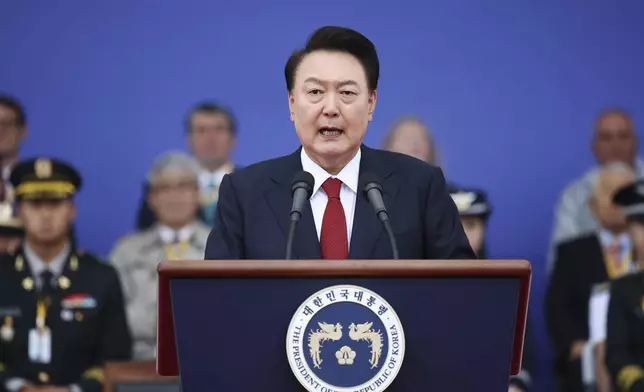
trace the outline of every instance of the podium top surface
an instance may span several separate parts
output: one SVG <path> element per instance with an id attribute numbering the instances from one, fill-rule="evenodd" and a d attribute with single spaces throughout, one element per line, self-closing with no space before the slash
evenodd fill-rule
<path id="1" fill-rule="evenodd" d="M 335 261 L 313 260 L 199 260 L 179 261 L 163 261 L 158 268 L 159 275 L 170 278 L 245 277 L 319 277 L 330 276 L 341 277 L 378 276 L 399 277 L 412 276 L 416 277 L 429 276 L 479 276 L 512 277 L 530 276 L 531 266 L 529 262 L 524 260 L 357 260 Z"/>
<path id="2" fill-rule="evenodd" d="M 177 376 L 179 369 L 176 348 L 173 312 L 170 291 L 170 283 L 171 279 L 200 278 L 257 278 L 261 279 L 282 278 L 412 278 L 436 277 L 455 278 L 514 278 L 520 281 L 519 300 L 517 308 L 511 374 L 517 374 L 521 369 L 521 361 L 531 279 L 531 264 L 525 260 L 343 260 L 337 261 L 315 260 L 175 260 L 161 262 L 158 267 L 158 275 L 157 372 L 163 376 Z"/>

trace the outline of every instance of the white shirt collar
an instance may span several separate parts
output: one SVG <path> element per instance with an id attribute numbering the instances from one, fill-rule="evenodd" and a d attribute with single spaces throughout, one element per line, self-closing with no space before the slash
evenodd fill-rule
<path id="1" fill-rule="evenodd" d="M 162 225 L 158 225 L 158 232 L 161 239 L 165 244 L 171 244 L 177 239 L 181 242 L 187 241 L 191 238 L 195 231 L 195 228 L 193 224 L 190 224 L 178 230 L 174 230 L 168 226 Z"/>
<path id="2" fill-rule="evenodd" d="M 39 257 L 25 240 L 24 249 L 24 253 L 33 275 L 38 277 L 47 268 L 55 276 L 61 275 L 64 269 L 71 247 L 68 243 L 60 253 L 53 258 L 50 262 L 46 262 Z"/>
<path id="3" fill-rule="evenodd" d="M 199 175 L 199 182 L 202 188 L 207 188 L 213 185 L 217 187 L 220 185 L 225 175 L 231 173 L 234 169 L 233 164 L 225 164 L 219 169 L 213 172 L 205 170 L 202 170 Z"/>
<path id="4" fill-rule="evenodd" d="M 618 241 L 620 245 L 624 251 L 631 247 L 631 240 L 627 233 L 622 233 L 617 236 L 608 231 L 604 229 L 599 229 L 599 236 L 601 245 L 605 248 L 613 244 L 614 241 Z"/>
<path id="5" fill-rule="evenodd" d="M 358 183 L 361 155 L 361 149 L 358 149 L 357 153 L 341 171 L 335 176 L 331 175 L 312 160 L 306 153 L 304 147 L 301 150 L 301 161 L 303 170 L 312 174 L 315 181 L 312 196 L 315 195 L 325 181 L 330 177 L 337 178 L 352 191 L 357 194 L 358 192 Z"/>

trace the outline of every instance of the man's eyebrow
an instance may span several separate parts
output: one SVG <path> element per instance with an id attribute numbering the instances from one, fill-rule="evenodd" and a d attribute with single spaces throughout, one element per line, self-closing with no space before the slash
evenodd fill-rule
<path id="1" fill-rule="evenodd" d="M 338 87 L 349 86 L 349 85 L 354 86 L 358 86 L 357 82 L 353 80 L 343 80 L 336 83 Z M 305 79 L 304 83 L 314 83 L 322 85 L 328 84 L 330 82 L 326 82 L 314 77 L 310 77 L 306 79 Z"/>

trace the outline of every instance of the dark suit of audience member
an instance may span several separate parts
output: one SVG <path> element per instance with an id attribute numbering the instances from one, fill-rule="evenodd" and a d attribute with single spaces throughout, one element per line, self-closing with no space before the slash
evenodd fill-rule
<path id="1" fill-rule="evenodd" d="M 573 392 L 584 391 L 585 387 L 582 378 L 582 356 L 589 338 L 589 301 L 593 287 L 628 272 L 632 263 L 630 238 L 626 232 L 626 221 L 618 208 L 613 204 L 612 197 L 617 190 L 633 181 L 635 177 L 630 169 L 622 165 L 612 165 L 601 169 L 594 194 L 590 200 L 591 208 L 601 223 L 603 228 L 596 232 L 561 244 L 557 247 L 554 268 L 546 291 L 545 310 L 547 328 L 555 350 L 555 372 L 559 391 Z"/>

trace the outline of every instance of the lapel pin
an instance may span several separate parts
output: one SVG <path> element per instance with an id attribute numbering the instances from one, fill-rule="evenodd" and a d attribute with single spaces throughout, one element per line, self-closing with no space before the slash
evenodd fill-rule
<path id="1" fill-rule="evenodd" d="M 22 281 L 22 285 L 23 287 L 26 291 L 30 291 L 33 290 L 34 286 L 34 281 L 32 278 L 28 277 Z"/>
<path id="2" fill-rule="evenodd" d="M 76 312 L 75 314 L 75 318 L 78 322 L 82 322 L 83 320 L 83 314 L 80 312 Z"/>
<path id="3" fill-rule="evenodd" d="M 8 342 L 12 341 L 13 337 L 14 337 L 13 320 L 12 318 L 8 316 L 4 318 L 4 323 L 2 327 L 0 327 L 0 337 L 3 341 Z"/>
<path id="4" fill-rule="evenodd" d="M 60 276 L 58 280 L 59 287 L 63 289 L 64 290 L 68 289 L 71 285 L 71 281 L 65 276 Z"/>
<path id="5" fill-rule="evenodd" d="M 78 257 L 77 259 L 76 255 L 72 255 L 71 259 L 70 260 L 70 268 L 72 271 L 76 271 L 78 268 Z"/>
<path id="6" fill-rule="evenodd" d="M 23 255 L 18 255 L 15 262 L 15 269 L 20 272 L 23 271 L 24 267 L 24 260 L 22 256 Z"/>

